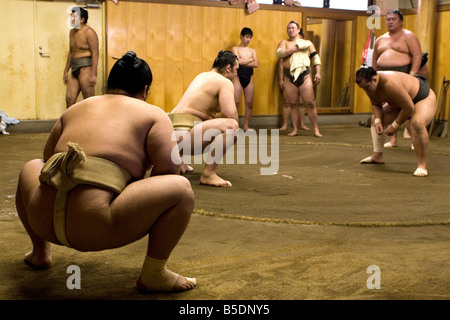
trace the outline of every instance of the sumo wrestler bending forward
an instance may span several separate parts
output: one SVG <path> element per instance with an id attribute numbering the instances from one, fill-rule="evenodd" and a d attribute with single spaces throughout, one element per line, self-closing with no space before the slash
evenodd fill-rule
<path id="1" fill-rule="evenodd" d="M 171 140 L 173 129 L 171 121 L 163 110 L 145 102 L 152 77 L 148 64 L 130 51 L 115 63 L 110 73 L 107 84 L 107 94 L 86 99 L 67 109 L 57 121 L 50 134 L 45 146 L 42 159 L 35 159 L 25 164 L 20 173 L 16 199 L 16 207 L 21 220 L 32 241 L 33 249 L 25 257 L 25 262 L 35 268 L 48 268 L 52 264 L 51 243 L 71 247 L 80 251 L 95 251 L 116 248 L 129 244 L 148 235 L 148 248 L 137 284 L 138 289 L 146 291 L 182 291 L 195 288 L 196 279 L 184 277 L 166 269 L 166 262 L 187 227 L 194 205 L 194 196 L 189 181 L 180 175 L 179 161 L 173 161 L 171 151 L 177 144 Z M 150 177 L 144 178 L 145 172 L 151 168 Z"/>

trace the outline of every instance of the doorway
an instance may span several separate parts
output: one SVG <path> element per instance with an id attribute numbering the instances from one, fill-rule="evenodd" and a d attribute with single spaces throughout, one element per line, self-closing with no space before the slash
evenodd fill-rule
<path id="1" fill-rule="evenodd" d="M 57 119 L 66 108 L 65 99 L 66 87 L 63 82 L 63 73 L 69 48 L 69 34 L 70 28 L 68 23 L 69 11 L 73 6 L 78 5 L 72 1 L 28 1 L 6 0 L 2 5 L 6 10 L 0 26 L 5 34 L 4 41 L 7 49 L 0 53 L 0 61 L 5 62 L 1 69 L 3 81 L 0 81 L 0 92 L 2 103 L 0 110 L 15 118 L 26 120 Z M 97 95 L 103 93 L 104 75 L 103 66 L 105 47 L 103 43 L 103 5 L 99 8 L 88 8 L 89 15 L 88 24 L 96 31 L 99 38 L 99 47 L 100 53 L 96 91 Z"/>

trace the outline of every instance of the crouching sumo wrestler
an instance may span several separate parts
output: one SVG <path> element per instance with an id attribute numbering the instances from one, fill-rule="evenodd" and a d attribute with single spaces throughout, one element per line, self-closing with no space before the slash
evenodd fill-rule
<path id="1" fill-rule="evenodd" d="M 56 122 L 45 145 L 43 159 L 35 159 L 25 164 L 20 173 L 16 197 L 16 207 L 20 218 L 32 242 L 32 251 L 25 255 L 25 262 L 35 268 L 48 268 L 52 264 L 51 243 L 71 247 L 80 251 L 96 251 L 122 247 L 148 235 L 148 246 L 141 273 L 137 280 L 137 288 L 143 291 L 184 291 L 196 287 L 196 279 L 181 276 L 167 269 L 166 262 L 186 229 L 194 206 L 194 197 L 189 181 L 180 175 L 180 167 L 173 162 L 171 151 L 177 144 L 171 140 L 173 129 L 170 119 L 163 110 L 145 102 L 152 77 L 148 64 L 130 51 L 115 63 L 108 78 L 106 95 L 87 98 L 66 110 Z M 145 178 L 145 173 L 151 169 L 150 177 Z"/>

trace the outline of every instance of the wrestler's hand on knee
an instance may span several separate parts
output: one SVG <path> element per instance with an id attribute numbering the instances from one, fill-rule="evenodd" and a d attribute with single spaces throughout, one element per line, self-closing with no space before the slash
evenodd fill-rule
<path id="1" fill-rule="evenodd" d="M 376 132 L 379 136 L 380 135 L 384 133 L 384 128 L 382 123 L 376 123 L 375 126 Z"/>
<path id="2" fill-rule="evenodd" d="M 391 125 L 388 125 L 388 126 L 385 131 L 385 133 L 387 136 L 391 136 L 398 130 L 396 129 Z"/>

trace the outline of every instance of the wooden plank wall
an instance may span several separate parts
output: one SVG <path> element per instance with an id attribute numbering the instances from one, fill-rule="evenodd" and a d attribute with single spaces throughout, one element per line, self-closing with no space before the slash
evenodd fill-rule
<path id="1" fill-rule="evenodd" d="M 278 82 L 276 75 L 277 67 L 276 47 L 281 39 L 287 38 L 286 27 L 290 20 L 302 21 L 302 12 L 260 10 L 250 15 L 243 8 L 225 7 L 216 7 L 138 2 L 121 2 L 117 5 L 107 0 L 106 4 L 107 66 L 108 73 L 114 62 L 113 57 L 121 57 L 127 50 L 132 50 L 149 63 L 154 79 L 149 94 L 148 102 L 156 105 L 167 111 L 173 110 L 193 78 L 201 72 L 209 71 L 219 50 L 229 50 L 240 42 L 239 34 L 243 27 L 250 27 L 254 33 L 251 45 L 257 52 L 259 65 L 254 74 L 255 88 L 254 115 L 276 115 L 280 113 L 282 106 Z M 244 104 L 240 103 L 239 114 L 244 115 Z"/>
<path id="2" fill-rule="evenodd" d="M 120 1 L 118 5 L 106 0 L 107 63 L 108 73 L 114 61 L 111 57 L 119 57 L 128 50 L 134 50 L 151 65 L 154 77 L 148 102 L 156 105 L 167 111 L 172 110 L 191 81 L 198 73 L 209 70 L 219 50 L 228 49 L 239 43 L 239 33 L 242 27 L 246 26 L 253 29 L 254 35 L 251 45 L 257 51 L 259 66 L 255 71 L 254 79 L 256 87 L 254 105 L 254 115 L 281 115 L 282 101 L 276 75 L 277 68 L 276 47 L 281 39 L 287 38 L 286 25 L 291 20 L 302 22 L 302 11 L 294 11 L 259 10 L 250 15 L 241 7 L 228 6 L 210 7 L 195 5 L 180 5 L 172 1 L 165 4 L 159 3 Z M 450 51 L 450 42 L 445 39 L 446 32 L 450 27 L 450 7 L 443 7 L 436 13 L 436 46 L 433 55 L 434 59 L 430 82 L 433 90 L 437 92 L 443 75 L 450 80 L 450 64 L 447 56 Z M 367 16 L 357 16 L 355 40 L 355 70 L 359 69 L 368 31 L 366 24 Z M 352 82 L 353 88 L 353 113 L 372 113 L 370 103 L 365 93 Z M 416 32 L 416 12 L 404 12 L 404 28 Z M 381 16 L 381 29 L 375 30 L 377 36 L 386 32 L 385 16 Z M 320 9 L 315 10 L 307 9 L 321 15 L 324 11 L 331 16 L 331 11 Z M 239 108 L 239 114 L 244 115 L 243 102 Z"/>

